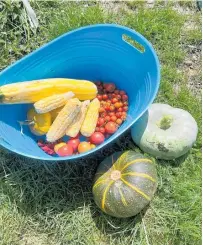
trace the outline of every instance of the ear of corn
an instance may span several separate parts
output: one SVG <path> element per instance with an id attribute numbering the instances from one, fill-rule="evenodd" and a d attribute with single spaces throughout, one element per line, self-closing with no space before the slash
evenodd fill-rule
<path id="1" fill-rule="evenodd" d="M 34 81 L 21 82 L 0 86 L 0 103 L 8 104 L 29 103 L 33 103 L 38 101 L 46 97 L 53 96 L 51 95 L 65 93 L 72 91 L 75 95 L 75 97 L 81 100 L 87 100 L 95 98 L 97 94 L 97 88 L 95 84 L 89 81 L 85 80 L 68 79 L 60 78 L 51 78 L 53 79 L 33 80 Z"/>
<path id="2" fill-rule="evenodd" d="M 96 126 L 99 114 L 100 103 L 98 99 L 96 97 L 90 104 L 89 106 L 84 120 L 80 131 L 82 135 L 88 137 L 92 135 L 94 133 Z"/>
<path id="3" fill-rule="evenodd" d="M 80 129 L 85 117 L 88 107 L 88 105 L 91 103 L 89 102 L 91 101 L 87 100 L 83 102 L 81 107 L 80 111 L 73 121 L 71 125 L 67 128 L 66 132 L 66 136 L 67 135 L 71 137 L 74 137 L 79 133 Z"/>
<path id="4" fill-rule="evenodd" d="M 34 123 L 29 125 L 29 126 L 32 133 L 36 135 L 45 135 L 48 131 L 51 125 L 51 114 L 49 113 L 39 114 L 34 110 L 36 109 L 32 108 L 28 111 L 27 116 L 27 118 L 28 120 L 33 122 Z"/>
<path id="5" fill-rule="evenodd" d="M 54 142 L 64 136 L 66 132 L 67 127 L 70 125 L 79 112 L 80 111 L 81 103 L 77 98 L 73 99 L 70 99 L 59 113 L 58 115 L 51 126 L 46 136 L 47 141 L 50 142 Z"/>
<path id="6" fill-rule="evenodd" d="M 37 113 L 45 113 L 51 111 L 64 105 L 65 105 L 68 100 L 69 99 L 75 96 L 73 92 L 68 92 L 66 93 L 55 95 L 50 96 L 40 100 L 35 103 L 34 104 L 35 109 Z"/>

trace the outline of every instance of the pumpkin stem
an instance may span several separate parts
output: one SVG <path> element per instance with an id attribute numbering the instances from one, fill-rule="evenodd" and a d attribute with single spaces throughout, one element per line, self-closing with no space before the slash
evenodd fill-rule
<path id="1" fill-rule="evenodd" d="M 163 116 L 163 117 L 158 123 L 159 128 L 163 130 L 166 130 L 171 127 L 171 125 L 173 121 L 173 117 L 170 115 L 165 115 L 167 116 Z"/>
<path id="2" fill-rule="evenodd" d="M 112 171 L 112 172 L 110 176 L 111 179 L 113 180 L 117 180 L 121 178 L 121 172 L 119 170 L 116 170 Z"/>

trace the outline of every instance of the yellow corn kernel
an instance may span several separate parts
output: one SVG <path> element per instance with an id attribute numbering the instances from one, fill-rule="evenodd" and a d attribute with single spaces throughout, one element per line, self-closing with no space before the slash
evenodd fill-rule
<path id="1" fill-rule="evenodd" d="M 45 113 L 53 110 L 62 106 L 66 104 L 66 103 L 70 98 L 74 97 L 74 93 L 72 92 L 66 92 L 68 93 L 59 94 L 50 96 L 40 100 L 34 103 L 34 106 L 37 113 Z"/>
<path id="2" fill-rule="evenodd" d="M 80 111 L 73 121 L 71 125 L 67 128 L 66 132 L 66 136 L 67 135 L 71 137 L 74 137 L 79 133 L 80 129 L 85 117 L 88 107 L 88 105 L 91 103 L 89 102 L 91 101 L 87 100 L 82 103 Z"/>
<path id="3" fill-rule="evenodd" d="M 80 131 L 82 135 L 88 137 L 92 135 L 95 131 L 96 126 L 99 115 L 100 102 L 99 101 L 96 97 L 90 104 L 89 106 L 84 120 Z"/>
<path id="4" fill-rule="evenodd" d="M 44 98 L 57 94 L 65 93 L 71 91 L 75 94 L 75 97 L 81 100 L 89 100 L 95 98 L 97 94 L 97 89 L 96 85 L 92 82 L 85 80 L 70 79 L 60 78 L 52 78 L 46 79 L 29 81 L 23 82 L 13 83 L 1 86 L 0 87 L 0 103 L 7 104 L 31 103 L 36 102 Z"/>
<path id="5" fill-rule="evenodd" d="M 70 125 L 79 112 L 80 111 L 81 103 L 77 98 L 76 98 L 68 100 L 68 101 L 62 110 L 61 110 L 51 126 L 46 136 L 47 141 L 50 142 L 54 142 L 59 139 L 63 137 L 65 135 L 67 127 Z"/>

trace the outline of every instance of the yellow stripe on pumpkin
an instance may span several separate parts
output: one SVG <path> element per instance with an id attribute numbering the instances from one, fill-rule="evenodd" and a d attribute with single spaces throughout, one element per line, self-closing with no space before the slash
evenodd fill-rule
<path id="1" fill-rule="evenodd" d="M 109 189 L 114 182 L 114 180 L 112 180 L 108 185 L 105 190 L 103 194 L 101 205 L 101 207 L 103 210 L 104 211 L 105 211 L 105 207 L 106 195 Z"/>
<path id="2" fill-rule="evenodd" d="M 144 173 L 132 172 L 128 172 L 121 175 L 124 176 L 136 176 L 145 178 L 151 180 L 152 182 L 156 182 L 156 180 L 152 177 L 149 175 Z"/>
<path id="3" fill-rule="evenodd" d="M 150 197 L 147 195 L 142 191 L 136 187 L 132 185 L 126 181 L 122 178 L 121 179 L 123 182 L 125 184 L 138 193 L 145 198 L 145 199 L 150 200 Z"/>
<path id="4" fill-rule="evenodd" d="M 119 191 L 121 198 L 121 200 L 124 206 L 127 206 L 128 205 L 124 196 L 119 186 Z"/>
<path id="5" fill-rule="evenodd" d="M 154 163 L 151 161 L 151 160 L 143 158 L 139 159 L 136 159 L 126 164 L 121 171 L 121 172 L 125 169 L 131 165 L 135 163 L 142 162 Z"/>
<path id="6" fill-rule="evenodd" d="M 108 179 L 104 179 L 100 180 L 98 179 L 95 183 L 93 187 L 93 190 L 101 184 L 105 183 L 107 180 Z M 98 182 L 98 180 L 99 180 L 99 181 Z"/>

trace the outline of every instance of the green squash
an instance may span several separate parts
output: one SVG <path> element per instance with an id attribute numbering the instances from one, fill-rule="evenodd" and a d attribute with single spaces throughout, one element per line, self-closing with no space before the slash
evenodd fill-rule
<path id="1" fill-rule="evenodd" d="M 156 190 L 157 186 L 157 174 L 155 165 L 152 161 L 141 154 L 137 153 L 133 151 L 127 151 L 125 152 L 119 152 L 115 153 L 101 162 L 97 170 L 94 181 L 93 188 L 93 194 L 95 202 L 100 209 L 106 213 L 112 216 L 117 217 L 124 218 L 133 216 L 140 212 L 151 200 Z"/>

